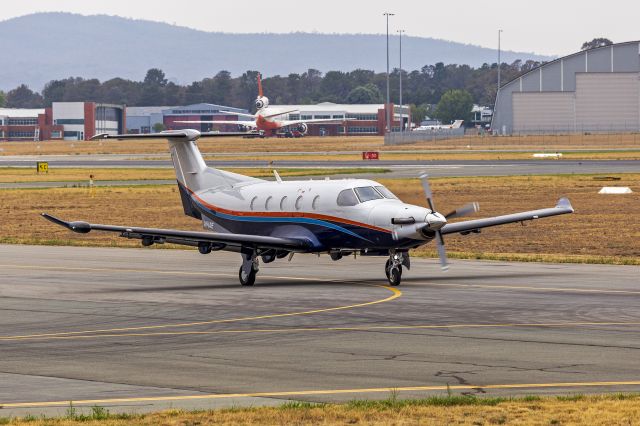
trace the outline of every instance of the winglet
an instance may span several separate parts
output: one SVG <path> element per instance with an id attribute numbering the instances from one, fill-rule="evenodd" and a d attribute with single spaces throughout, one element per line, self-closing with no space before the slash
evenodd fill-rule
<path id="1" fill-rule="evenodd" d="M 108 133 L 100 133 L 95 135 L 90 138 L 91 141 L 102 139 L 107 139 L 109 135 Z"/>
<path id="2" fill-rule="evenodd" d="M 68 222 L 46 213 L 40 213 L 44 218 L 56 224 L 78 233 L 87 233 L 91 231 L 91 226 L 89 223 L 80 221 Z"/>
<path id="3" fill-rule="evenodd" d="M 574 212 L 574 210 L 569 199 L 565 197 L 563 197 L 559 199 L 556 205 L 556 208 L 568 209 L 569 210 L 572 212 Z"/>

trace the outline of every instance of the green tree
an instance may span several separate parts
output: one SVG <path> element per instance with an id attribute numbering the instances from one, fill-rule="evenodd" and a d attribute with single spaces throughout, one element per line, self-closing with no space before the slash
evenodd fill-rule
<path id="1" fill-rule="evenodd" d="M 165 127 L 163 123 L 155 123 L 153 126 L 153 131 L 157 133 L 161 132 L 165 130 Z"/>
<path id="2" fill-rule="evenodd" d="M 144 84 L 148 86 L 154 86 L 161 87 L 166 86 L 167 80 L 164 72 L 157 68 L 153 68 L 148 70 L 144 80 Z"/>
<path id="3" fill-rule="evenodd" d="M 349 104 L 371 104 L 378 103 L 382 102 L 382 96 L 378 88 L 374 84 L 370 83 L 364 86 L 359 86 L 353 89 L 348 95 L 346 101 Z"/>
<path id="4" fill-rule="evenodd" d="M 424 119 L 432 113 L 432 104 L 423 104 L 419 105 L 411 104 L 410 106 L 411 110 L 411 114 L 412 122 L 416 124 L 420 124 Z"/>
<path id="5" fill-rule="evenodd" d="M 167 80 L 164 72 L 156 67 L 148 70 L 142 85 L 142 91 L 140 100 L 141 106 L 156 106 L 164 104 L 164 90 L 167 84 Z"/>
<path id="6" fill-rule="evenodd" d="M 33 91 L 26 85 L 23 84 L 8 92 L 6 96 L 6 106 L 12 108 L 42 108 L 44 104 L 42 96 L 38 93 Z"/>
<path id="7" fill-rule="evenodd" d="M 468 122 L 470 119 L 473 106 L 473 99 L 470 93 L 465 90 L 459 89 L 452 90 L 449 90 L 443 94 L 435 109 L 435 116 L 443 123 L 447 124 L 460 119 L 464 120 Z"/>
<path id="8" fill-rule="evenodd" d="M 613 42 L 607 38 L 603 38 L 602 37 L 598 38 L 594 38 L 593 40 L 584 42 L 581 48 L 582 51 L 587 50 L 594 49 L 594 48 L 607 46 L 613 44 Z"/>
<path id="9" fill-rule="evenodd" d="M 0 107 L 4 107 L 6 100 L 6 94 L 2 91 L 0 89 Z"/>

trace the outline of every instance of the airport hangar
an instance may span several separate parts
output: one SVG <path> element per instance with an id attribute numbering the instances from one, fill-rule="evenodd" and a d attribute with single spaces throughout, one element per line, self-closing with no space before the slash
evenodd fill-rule
<path id="1" fill-rule="evenodd" d="M 491 128 L 500 135 L 523 134 L 605 132 L 636 132 L 640 130 L 640 41 L 632 41 L 578 52 L 544 64 L 505 84 L 498 91 Z"/>
<path id="2" fill-rule="evenodd" d="M 125 106 L 90 102 L 53 102 L 51 107 L 38 109 L 18 109 L 0 108 L 0 141 L 33 141 L 56 140 L 87 140 L 97 133 L 104 133 L 115 134 L 122 133 L 126 126 Z"/>

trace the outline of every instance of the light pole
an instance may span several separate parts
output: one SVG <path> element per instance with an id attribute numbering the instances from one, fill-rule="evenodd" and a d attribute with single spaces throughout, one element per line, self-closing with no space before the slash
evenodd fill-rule
<path id="1" fill-rule="evenodd" d="M 390 93 L 389 70 L 389 17 L 396 15 L 392 13 L 386 12 L 382 15 L 386 16 L 386 104 L 385 108 L 386 112 L 386 133 L 390 133 L 392 126 L 390 122 Z"/>
<path id="2" fill-rule="evenodd" d="M 402 34 L 406 31 L 401 29 L 397 31 L 399 34 L 399 96 L 400 116 L 400 120 L 401 124 L 400 129 L 401 134 L 404 130 L 404 123 L 403 119 L 404 114 L 403 105 L 402 77 Z"/>
<path id="3" fill-rule="evenodd" d="M 499 91 L 501 83 L 501 33 L 504 31 L 500 29 L 498 31 L 498 88 L 497 86 L 498 91 Z"/>

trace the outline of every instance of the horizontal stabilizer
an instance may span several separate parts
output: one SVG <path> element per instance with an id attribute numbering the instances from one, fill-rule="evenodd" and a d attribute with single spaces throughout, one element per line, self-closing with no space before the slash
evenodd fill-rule
<path id="1" fill-rule="evenodd" d="M 110 139 L 125 140 L 148 139 L 157 139 L 162 138 L 166 139 L 192 141 L 200 138 L 242 136 L 248 134 L 245 132 L 202 132 L 192 129 L 187 129 L 183 130 L 170 130 L 157 133 L 139 134 L 131 134 L 113 135 L 105 133 L 97 134 L 90 138 L 90 140 L 106 140 Z M 234 124 L 236 123 L 230 122 L 228 124 Z"/>

